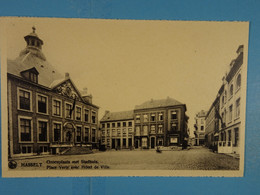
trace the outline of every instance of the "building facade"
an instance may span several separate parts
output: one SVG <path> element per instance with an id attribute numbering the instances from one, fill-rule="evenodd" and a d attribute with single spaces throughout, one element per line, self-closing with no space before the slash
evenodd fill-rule
<path id="1" fill-rule="evenodd" d="M 134 118 L 133 111 L 115 112 L 106 111 L 104 116 L 103 117 L 100 121 L 101 129 L 101 143 L 106 146 L 107 149 L 132 149 L 134 145 Z"/>
<path id="2" fill-rule="evenodd" d="M 218 133 L 220 129 L 223 124 L 221 123 L 223 123 L 219 113 L 220 107 L 220 96 L 223 92 L 224 88 L 224 85 L 222 85 L 219 90 L 216 97 L 209 110 L 207 113 L 205 120 L 206 120 L 205 135 L 205 145 L 210 148 L 216 150 L 218 143 L 219 134 Z"/>
<path id="3" fill-rule="evenodd" d="M 195 136 L 195 145 L 204 145 L 205 143 L 205 130 L 206 120 L 205 120 L 207 112 L 203 110 L 202 110 L 196 114 L 195 118 L 195 122 L 194 126 L 195 130 L 194 132 Z"/>
<path id="4" fill-rule="evenodd" d="M 220 96 L 220 115 L 223 121 L 223 125 L 219 132 L 219 139 L 218 152 L 223 153 L 235 153 L 239 154 L 240 139 L 241 127 L 240 109 L 241 99 L 241 91 L 243 86 L 241 84 L 242 76 L 244 75 L 243 66 L 243 44 L 237 50 L 237 58 L 231 61 L 229 68 L 229 72 L 223 77 L 223 82 L 224 88 L 223 92 Z"/>
<path id="5" fill-rule="evenodd" d="M 61 153 L 64 150 L 77 145 L 84 146 L 88 144 L 95 145 L 97 141 L 98 107 L 92 103 L 92 96 L 86 93 L 86 89 L 81 92 L 75 86 L 68 73 L 63 76 L 47 61 L 42 51 L 43 42 L 35 32 L 35 28 L 33 26 L 33 32 L 24 37 L 26 43 L 26 47 L 15 60 L 7 60 L 7 85 L 8 119 L 8 131 L 9 157 L 28 155 L 51 154 Z"/>
<path id="6" fill-rule="evenodd" d="M 135 135 L 134 140 L 134 144 L 135 148 L 152 149 L 158 146 L 179 146 L 182 144 L 185 137 L 188 138 L 188 132 L 187 134 L 188 126 L 187 127 L 188 120 L 188 116 L 185 114 L 186 110 L 186 105 L 181 103 L 174 99 L 167 97 L 169 98 L 158 100 L 153 100 L 147 101 L 140 105 L 135 106 L 134 113 Z"/>
<path id="7" fill-rule="evenodd" d="M 223 83 L 218 93 L 217 98 L 214 102 L 206 117 L 206 121 L 215 121 L 215 129 L 213 125 L 208 125 L 206 128 L 206 132 L 209 146 L 212 145 L 212 140 L 217 140 L 217 151 L 220 153 L 234 153 L 239 154 L 240 152 L 241 122 L 240 107 L 242 99 L 241 94 L 244 86 L 241 85 L 242 77 L 245 77 L 245 71 L 243 71 L 243 45 L 240 45 L 237 50 L 237 55 L 236 59 L 232 60 L 229 66 L 229 70 L 223 78 Z M 214 132 L 215 138 L 211 140 L 213 132 Z"/>

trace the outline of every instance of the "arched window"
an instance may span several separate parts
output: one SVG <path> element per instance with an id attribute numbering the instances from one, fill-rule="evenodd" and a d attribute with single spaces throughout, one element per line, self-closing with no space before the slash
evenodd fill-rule
<path id="1" fill-rule="evenodd" d="M 230 97 L 234 96 L 233 95 L 233 84 L 231 84 L 230 89 Z"/>
<path id="2" fill-rule="evenodd" d="M 241 86 L 241 75 L 240 73 L 237 77 L 236 84 L 236 89 L 239 89 Z"/>

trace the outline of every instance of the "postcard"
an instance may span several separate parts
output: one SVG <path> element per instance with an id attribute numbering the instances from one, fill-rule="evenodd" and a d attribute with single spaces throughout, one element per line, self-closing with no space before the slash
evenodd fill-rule
<path id="1" fill-rule="evenodd" d="M 249 22 L 229 21 L 178 21 L 156 20 L 124 20 L 90 19 L 4 17 L 0 19 L 1 83 L 1 107 L 2 125 L 1 129 L 2 155 L 2 169 L 3 177 L 69 177 L 98 176 L 205 176 L 243 177 L 244 167 L 247 66 Z"/>

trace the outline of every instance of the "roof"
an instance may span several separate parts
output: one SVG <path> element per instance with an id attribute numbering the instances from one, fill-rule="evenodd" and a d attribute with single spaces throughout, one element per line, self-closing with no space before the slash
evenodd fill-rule
<path id="1" fill-rule="evenodd" d="M 144 109 L 153 108 L 164 107 L 171 106 L 182 105 L 184 104 L 172 98 L 169 97 L 165 99 L 153 100 L 153 99 L 149 101 L 147 101 L 140 105 L 136 105 L 135 108 L 136 109 Z"/>
<path id="2" fill-rule="evenodd" d="M 195 115 L 198 117 L 205 117 L 207 115 L 207 111 L 202 110 Z"/>
<path id="3" fill-rule="evenodd" d="M 115 112 L 109 112 L 105 113 L 105 114 L 101 120 L 101 122 L 104 121 L 110 121 L 125 120 L 129 120 L 134 119 L 134 115 L 133 110 L 129 111 Z"/>
<path id="4" fill-rule="evenodd" d="M 28 53 L 23 52 L 22 51 L 20 56 L 14 60 L 7 59 L 7 72 L 16 76 L 21 77 L 21 72 L 32 68 L 36 68 L 36 69 L 39 73 L 38 82 L 39 84 L 44 86 L 49 87 L 53 81 L 58 79 L 62 79 L 63 77 L 49 62 L 45 60 L 40 56 L 41 52 L 41 51 L 36 52 L 35 50 L 34 53 L 31 49 L 27 49 Z"/>

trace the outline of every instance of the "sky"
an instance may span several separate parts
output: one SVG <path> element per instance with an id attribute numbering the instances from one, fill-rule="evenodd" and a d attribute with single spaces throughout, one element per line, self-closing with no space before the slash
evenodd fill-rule
<path id="1" fill-rule="evenodd" d="M 213 102 L 222 83 L 222 78 L 229 69 L 230 62 L 237 56 L 236 51 L 239 45 L 248 46 L 248 22 L 178 21 L 124 20 L 82 19 L 27 18 L 9 18 L 5 24 L 7 57 L 14 60 L 27 45 L 23 37 L 32 32 L 32 26 L 36 26 L 36 33 L 44 42 L 42 50 L 48 61 L 63 74 L 67 71 L 79 90 L 86 87 L 93 96 L 93 103 L 100 107 L 99 118 L 103 117 L 105 109 L 111 112 L 133 110 L 135 106 L 151 99 L 162 99 L 170 97 L 186 104 L 190 131 L 193 132 L 194 118 L 197 112 L 201 110 L 208 110 Z"/>

